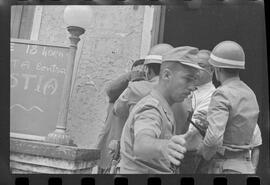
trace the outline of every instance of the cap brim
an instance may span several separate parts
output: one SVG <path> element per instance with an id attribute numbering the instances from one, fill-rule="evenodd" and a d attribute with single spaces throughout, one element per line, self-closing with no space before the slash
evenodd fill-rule
<path id="1" fill-rule="evenodd" d="M 181 61 L 182 64 L 195 68 L 205 72 L 209 75 L 212 75 L 208 72 L 210 71 L 207 71 L 207 70 L 203 68 L 198 65 L 187 62 L 185 62 Z"/>
<path id="2" fill-rule="evenodd" d="M 163 62 L 161 60 L 149 59 L 145 59 L 144 65 L 149 64 L 160 64 Z"/>
<path id="3" fill-rule="evenodd" d="M 139 59 L 135 61 L 132 65 L 134 67 L 141 65 L 143 65 L 145 61 L 145 59 Z"/>
<path id="4" fill-rule="evenodd" d="M 201 70 L 205 70 L 205 69 L 196 64 L 191 63 L 182 61 L 178 61 L 181 63 L 188 66 Z"/>

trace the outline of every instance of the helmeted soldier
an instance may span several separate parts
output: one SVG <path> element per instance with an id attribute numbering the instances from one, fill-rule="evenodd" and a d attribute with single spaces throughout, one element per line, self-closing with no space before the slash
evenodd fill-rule
<path id="1" fill-rule="evenodd" d="M 245 55 L 243 49 L 238 43 L 231 41 L 223 41 L 216 46 L 212 51 L 210 56 L 209 63 L 215 67 L 215 71 L 216 79 L 221 82 L 221 86 L 216 89 L 211 98 L 207 116 L 207 120 L 209 124 L 203 141 L 198 150 L 198 153 L 202 155 L 204 159 L 209 160 L 208 173 L 254 173 L 254 171 L 250 158 L 251 141 L 258 117 L 259 113 L 259 109 L 256 97 L 254 93 L 239 77 L 239 71 L 245 69 Z"/>

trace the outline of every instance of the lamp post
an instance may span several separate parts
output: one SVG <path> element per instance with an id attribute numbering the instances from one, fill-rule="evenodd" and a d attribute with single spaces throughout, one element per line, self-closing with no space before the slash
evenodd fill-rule
<path id="1" fill-rule="evenodd" d="M 69 58 L 67 66 L 67 71 L 63 86 L 63 93 L 61 97 L 60 111 L 58 117 L 56 128 L 51 134 L 50 132 L 46 138 L 47 142 L 58 144 L 76 146 L 70 136 L 66 131 L 67 125 L 67 120 L 69 105 L 70 95 L 72 82 L 73 70 L 75 61 L 75 57 L 77 49 L 77 45 L 80 40 L 80 36 L 85 32 L 85 28 L 89 23 L 91 19 L 92 15 L 92 10 L 90 6 L 79 6 L 75 5 L 73 6 L 67 6 L 64 11 L 64 20 L 68 25 L 67 29 L 70 34 L 69 40 L 70 40 L 69 54 Z"/>

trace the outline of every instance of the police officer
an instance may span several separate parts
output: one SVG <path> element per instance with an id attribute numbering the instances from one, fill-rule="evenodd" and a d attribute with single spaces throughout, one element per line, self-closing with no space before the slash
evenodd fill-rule
<path id="1" fill-rule="evenodd" d="M 239 71 L 245 68 L 245 55 L 241 46 L 235 42 L 231 41 L 223 41 L 214 48 L 211 53 L 209 63 L 215 67 L 215 71 L 216 79 L 221 82 L 221 86 L 213 93 L 208 111 L 207 120 L 209 124 L 206 134 L 202 143 L 199 147 L 198 153 L 202 155 L 204 159 L 209 160 L 209 164 L 208 173 L 254 173 L 254 169 L 252 165 L 250 157 L 251 139 L 258 119 L 259 109 L 256 97 L 254 93 L 239 77 Z"/>
<path id="2" fill-rule="evenodd" d="M 196 54 L 198 53 L 198 49 L 193 47 L 180 47 L 170 50 L 164 57 L 161 66 L 158 85 L 154 87 L 150 94 L 145 97 L 138 102 L 131 111 L 123 129 L 120 145 L 121 156 L 120 167 L 120 173 L 173 173 L 172 165 L 180 166 L 180 161 L 184 156 L 186 150 L 185 146 L 185 139 L 180 135 L 174 135 L 176 127 L 171 105 L 177 102 L 182 102 L 190 93 L 194 88 L 194 83 L 197 71 L 202 68 L 195 63 Z"/>

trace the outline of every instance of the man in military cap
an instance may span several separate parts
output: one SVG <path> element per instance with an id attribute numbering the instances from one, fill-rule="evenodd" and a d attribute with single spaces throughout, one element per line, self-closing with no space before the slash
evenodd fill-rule
<path id="1" fill-rule="evenodd" d="M 194 83 L 198 69 L 203 69 L 195 62 L 196 54 L 198 53 L 198 49 L 193 47 L 179 47 L 171 50 L 165 55 L 162 61 L 158 83 L 151 92 L 151 93 L 142 99 L 135 105 L 130 113 L 123 129 L 120 143 L 121 147 L 121 162 L 120 173 L 173 173 L 172 165 L 180 166 L 180 161 L 184 156 L 186 150 L 185 145 L 185 139 L 180 135 L 175 135 L 175 127 L 176 127 L 171 105 L 177 102 L 182 102 L 190 93 L 194 88 Z"/>
<path id="2" fill-rule="evenodd" d="M 239 77 L 239 71 L 245 68 L 245 55 L 241 46 L 235 42 L 231 41 L 223 41 L 214 48 L 211 53 L 209 63 L 215 67 L 215 71 L 216 79 L 221 82 L 221 86 L 213 93 L 209 107 L 207 116 L 207 120 L 209 124 L 203 141 L 198 150 L 198 153 L 202 155 L 205 160 L 210 160 L 209 165 L 208 173 L 254 173 L 254 169 L 251 162 L 250 150 L 252 146 L 251 142 L 255 126 L 256 126 L 259 112 L 259 109 L 256 97 L 254 93 Z"/>

